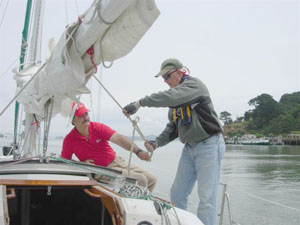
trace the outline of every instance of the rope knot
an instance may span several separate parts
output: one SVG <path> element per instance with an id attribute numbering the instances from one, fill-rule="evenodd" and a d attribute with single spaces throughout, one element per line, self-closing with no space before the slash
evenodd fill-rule
<path id="1" fill-rule="evenodd" d="M 97 66 L 94 60 L 94 46 L 92 45 L 86 52 L 89 56 L 90 54 L 90 58 L 93 65 L 95 69 L 95 73 L 97 73 Z"/>
<path id="2" fill-rule="evenodd" d="M 134 118 L 135 119 L 131 121 L 134 123 L 132 123 L 134 127 L 136 126 L 140 119 L 138 116 Z"/>
<path id="3" fill-rule="evenodd" d="M 81 16 L 78 16 L 78 21 L 80 25 L 82 23 L 82 19 Z"/>

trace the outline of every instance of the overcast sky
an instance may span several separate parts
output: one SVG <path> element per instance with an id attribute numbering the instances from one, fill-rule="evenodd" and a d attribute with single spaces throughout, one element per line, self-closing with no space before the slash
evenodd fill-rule
<path id="1" fill-rule="evenodd" d="M 151 28 L 133 50 L 126 56 L 116 61 L 110 69 L 99 69 L 102 73 L 102 81 L 106 87 L 122 106 L 147 95 L 168 88 L 161 78 L 154 78 L 160 67 L 162 61 L 167 58 L 173 57 L 177 58 L 190 69 L 191 75 L 199 78 L 206 84 L 210 92 L 217 113 L 224 111 L 230 112 L 234 120 L 237 116 L 243 116 L 244 112 L 251 109 L 247 104 L 249 100 L 263 93 L 271 94 L 277 102 L 283 94 L 300 91 L 299 54 L 299 1 L 295 0 L 155 0 L 161 14 Z M 5 72 L 16 59 L 20 52 L 21 33 L 23 28 L 26 0 L 10 0 L 6 8 L 7 0 L 0 0 L 0 7 L 0 112 L 14 96 L 16 87 L 11 70 Z M 43 37 L 44 44 L 51 37 L 60 38 L 66 24 L 76 20 L 78 16 L 77 9 L 81 13 L 88 8 L 92 1 L 82 0 L 73 0 L 64 1 L 60 0 L 46 1 Z M 123 115 L 118 107 L 104 91 L 100 89 L 100 99 L 98 96 L 97 83 L 93 82 L 90 86 L 93 91 L 92 97 L 88 96 L 82 97 L 83 102 L 89 107 L 94 109 L 91 114 L 93 120 L 99 120 L 109 125 L 114 129 L 125 135 L 131 135 L 132 128 L 129 122 Z M 141 108 L 137 115 L 141 118 L 139 125 L 145 135 L 158 134 L 164 128 L 167 121 L 167 109 Z M 53 134 L 64 135 L 71 127 L 68 123 L 68 119 L 57 115 L 53 120 L 51 130 Z M 13 131 L 13 120 L 14 106 L 12 105 L 0 119 L 0 132 Z M 100 108 L 100 117 L 93 117 Z"/>

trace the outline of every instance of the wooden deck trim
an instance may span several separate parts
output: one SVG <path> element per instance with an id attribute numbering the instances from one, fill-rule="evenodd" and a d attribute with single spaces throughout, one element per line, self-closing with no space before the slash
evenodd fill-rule
<path id="1" fill-rule="evenodd" d="M 0 185 L 15 186 L 92 186 L 97 185 L 97 182 L 96 181 L 88 180 L 90 181 L 85 181 L 79 180 L 81 181 L 75 180 L 59 180 L 61 181 L 53 180 L 22 180 L 4 179 L 0 179 Z"/>

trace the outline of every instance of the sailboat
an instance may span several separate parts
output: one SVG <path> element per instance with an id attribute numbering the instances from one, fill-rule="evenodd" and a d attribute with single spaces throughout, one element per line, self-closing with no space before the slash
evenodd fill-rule
<path id="1" fill-rule="evenodd" d="M 41 29 L 41 23 L 43 15 L 44 0 L 32 2 L 28 0 L 22 40 L 29 42 L 30 50 L 22 46 L 20 64 L 18 68 L 14 70 L 17 84 L 17 93 L 8 106 L 16 100 L 15 107 L 16 115 L 20 114 L 19 109 L 19 103 L 23 106 L 25 113 L 25 128 L 21 134 L 17 135 L 18 120 L 15 119 L 15 134 L 13 143 L 6 159 L 0 162 L 0 225 L 12 225 L 63 224 L 82 225 L 86 224 L 129 225 L 179 224 L 184 225 L 202 225 L 201 221 L 192 213 L 178 208 L 170 202 L 154 196 L 146 188 L 139 186 L 134 178 L 121 176 L 120 172 L 103 167 L 63 159 L 55 155 L 48 155 L 48 138 L 51 119 L 74 101 L 79 102 L 78 96 L 91 92 L 86 86 L 87 81 L 92 77 L 99 64 L 104 64 L 124 57 L 132 50 L 158 17 L 160 13 L 155 4 L 154 0 L 95 0 L 91 6 L 79 17 L 77 21 L 67 26 L 58 43 L 53 40 L 49 40 L 47 60 L 42 64 L 40 63 Z M 28 37 L 29 21 L 33 21 L 31 36 Z M 106 179 L 96 180 L 95 175 L 100 175 Z M 42 149 L 40 149 L 39 136 L 42 136 Z M 4 114 L 5 108 L 0 115 Z"/>

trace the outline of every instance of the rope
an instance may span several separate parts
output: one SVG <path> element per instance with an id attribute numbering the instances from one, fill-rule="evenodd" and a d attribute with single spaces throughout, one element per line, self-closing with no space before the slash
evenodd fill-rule
<path id="1" fill-rule="evenodd" d="M 1 20 L 0 27 L 1 27 L 6 13 L 9 2 L 9 0 L 8 0 L 5 7 Z M 2 4 L 2 3 L 1 2 L 1 4 Z"/>
<path id="2" fill-rule="evenodd" d="M 21 150 L 18 149 L 19 156 L 23 155 L 25 144 L 26 146 L 29 138 L 30 131 L 28 129 L 28 131 L 25 137 L 22 138 L 21 136 L 18 146 L 21 146 L 22 141 L 24 141 L 24 145 L 23 143 L 22 148 Z"/>
<path id="3" fill-rule="evenodd" d="M 97 107 L 96 111 L 97 113 L 97 117 L 98 121 L 101 121 L 101 115 L 100 110 L 101 112 L 102 96 L 102 90 L 101 86 L 98 85 L 97 88 L 98 86 L 97 100 L 98 98 L 97 103 Z M 102 76 L 100 76 L 101 75 L 103 75 L 103 67 L 100 65 L 99 71 L 99 78 L 102 82 Z"/>
<path id="4" fill-rule="evenodd" d="M 100 10 L 101 8 L 100 4 L 101 0 L 99 1 L 97 2 L 99 3 L 95 3 L 95 11 L 96 11 L 98 16 L 101 21 L 107 25 L 111 25 L 115 23 L 118 18 L 117 17 L 114 21 L 110 22 L 104 19 L 102 15 L 101 14 Z"/>
<path id="5" fill-rule="evenodd" d="M 78 4 L 77 0 L 75 0 L 76 9 L 77 13 L 77 15 L 79 15 Z"/>
<path id="6" fill-rule="evenodd" d="M 135 133 L 135 129 L 133 129 L 132 139 L 131 142 L 130 153 L 128 163 L 128 172 L 129 176 L 131 176 L 130 173 L 130 167 L 132 155 L 134 146 L 134 141 Z"/>
<path id="7" fill-rule="evenodd" d="M 76 50 L 78 51 L 78 49 L 76 45 L 76 41 L 75 43 L 73 37 L 74 34 L 77 30 L 81 22 L 80 18 L 78 18 L 78 22 L 77 23 L 74 27 L 70 34 L 68 33 L 66 33 L 67 38 L 66 39 L 64 45 L 63 45 L 61 53 L 62 63 L 65 64 L 65 59 L 66 61 L 64 54 L 64 51 L 65 53 L 66 54 L 68 54 L 68 51 L 65 51 L 63 50 L 67 47 L 66 46 L 70 40 L 73 40 L 74 45 Z"/>
<path id="8" fill-rule="evenodd" d="M 112 95 L 106 88 L 95 75 L 94 73 L 93 76 L 96 80 L 102 87 L 113 100 L 119 107 L 122 111 L 123 109 L 123 108 L 120 104 Z M 128 118 L 132 124 L 134 128 L 139 134 L 141 138 L 145 141 L 147 140 L 138 126 L 136 122 L 129 117 Z M 151 158 L 153 154 L 153 152 L 150 153 L 150 157 L 149 161 L 151 161 Z"/>
<path id="9" fill-rule="evenodd" d="M 100 9 L 101 9 L 100 4 L 101 0 L 97 3 L 95 3 L 95 11 L 93 17 L 94 17 L 96 11 L 97 13 L 97 14 L 100 20 L 101 21 L 105 24 L 107 25 L 111 25 L 115 23 L 116 22 L 118 18 L 117 17 L 114 21 L 110 22 L 107 22 L 109 21 L 105 20 L 101 14 Z M 100 42 L 101 61 L 104 68 L 111 68 L 113 64 L 113 61 L 111 61 L 110 65 L 106 65 L 104 59 L 102 48 L 102 43 L 104 39 L 105 35 L 106 37 L 107 31 L 110 29 L 106 29 L 106 30 L 102 36 Z"/>
<path id="10" fill-rule="evenodd" d="M 177 220 L 178 225 L 181 225 L 178 215 L 174 206 L 152 195 L 150 191 L 146 188 L 135 184 L 129 184 L 129 183 L 125 185 L 120 189 L 119 193 L 128 198 L 150 200 L 154 202 L 159 206 L 161 214 L 161 224 L 164 224 L 164 219 L 167 225 L 171 225 L 170 219 L 167 213 L 167 210 L 173 209 L 174 212 Z"/>
<path id="11" fill-rule="evenodd" d="M 68 12 L 67 1 L 65 0 L 65 4 L 66 18 L 66 24 L 70 24 L 68 22 L 69 19 L 68 18 Z"/>
<path id="12" fill-rule="evenodd" d="M 47 114 L 45 117 L 44 128 L 44 135 L 43 152 L 43 156 L 44 160 L 46 157 L 46 153 L 48 146 L 48 139 L 50 127 L 52 115 L 54 104 L 54 97 L 50 98 L 52 99 L 49 99 L 45 108 L 47 109 L 45 110 Z M 46 123 L 46 119 L 48 120 Z M 49 108 L 50 106 L 50 110 Z"/>
<path id="13" fill-rule="evenodd" d="M 16 99 L 22 92 L 31 82 L 38 74 L 38 72 L 46 65 L 46 61 L 38 70 L 23 87 L 8 104 L 1 112 L 0 114 L 0 118 L 2 115 L 7 109 Z"/>
<path id="14" fill-rule="evenodd" d="M 300 209 L 292 207 L 279 203 L 269 200 L 266 199 L 253 194 L 251 194 L 247 192 L 237 188 L 231 187 L 233 186 L 226 184 L 229 186 L 233 189 L 240 192 L 245 194 L 249 196 L 263 201 L 279 206 L 284 207 L 288 209 L 294 210 L 298 212 L 300 212 Z"/>
<path id="15" fill-rule="evenodd" d="M 1 79 L 5 74 L 6 76 L 6 74 L 13 65 L 19 60 L 20 56 L 19 56 L 7 67 L 6 71 L 5 69 L 4 71 L 0 76 Z"/>
<path id="16" fill-rule="evenodd" d="M 95 69 L 95 72 L 93 73 L 97 73 L 97 66 L 94 60 L 94 46 L 92 45 L 86 52 L 89 56 L 90 54 L 90 58 L 93 65 Z"/>
<path id="17" fill-rule="evenodd" d="M 109 29 L 106 29 L 100 40 L 100 47 L 99 45 L 100 51 L 101 61 L 104 68 L 108 69 L 112 67 L 113 63 L 113 61 L 111 61 L 110 65 L 106 65 L 105 63 L 102 47 L 102 43 L 104 39 L 104 38 L 106 35 Z"/>
<path id="18" fill-rule="evenodd" d="M 0 8 L 2 4 L 3 4 L 4 0 L 2 0 L 0 4 Z"/>

